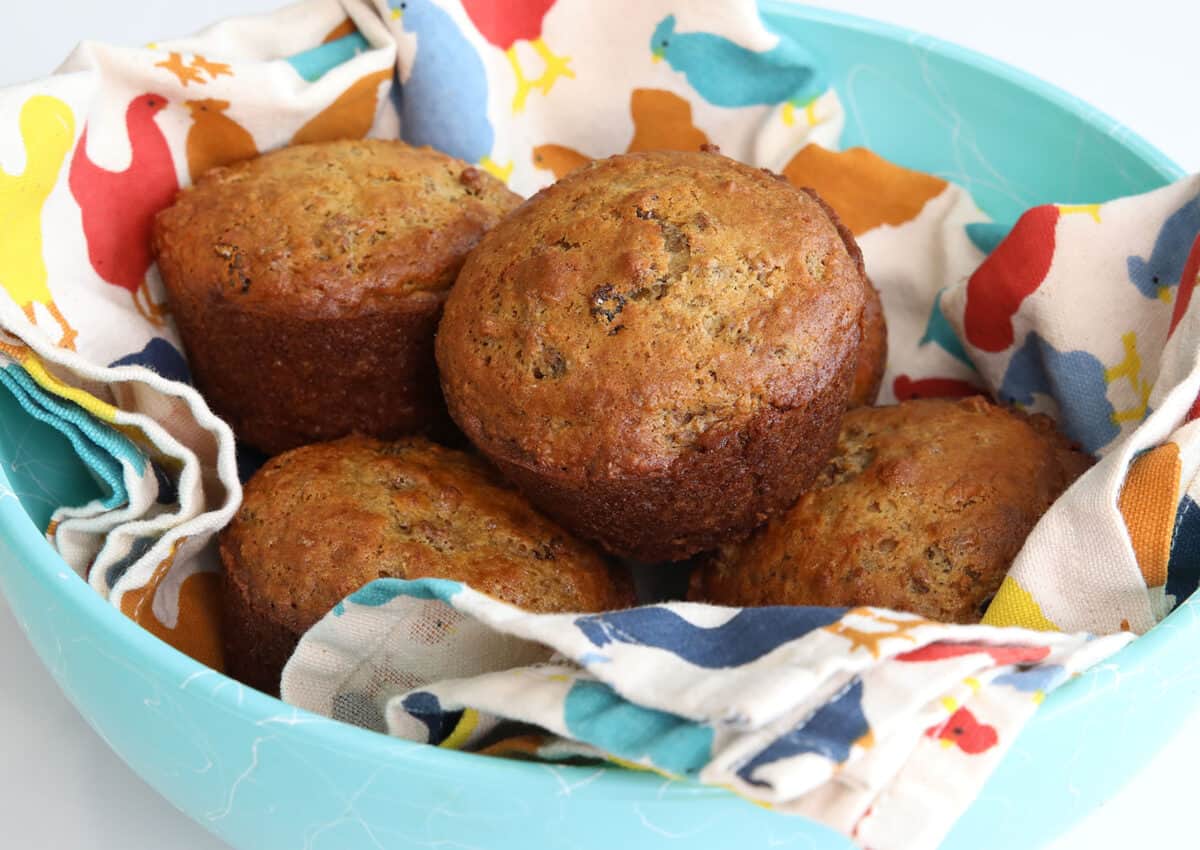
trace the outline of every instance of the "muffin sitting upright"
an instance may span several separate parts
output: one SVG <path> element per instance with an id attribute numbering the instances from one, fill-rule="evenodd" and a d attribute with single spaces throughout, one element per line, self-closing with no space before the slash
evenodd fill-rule
<path id="1" fill-rule="evenodd" d="M 909 611 L 946 622 L 977 623 L 1034 525 L 1051 504 L 1092 463 L 1088 456 L 1072 448 L 1047 417 L 1018 414 L 975 397 L 958 401 L 935 399 L 909 401 L 896 406 L 852 409 L 845 416 L 837 452 L 816 483 L 788 513 L 771 521 L 741 545 L 728 546 L 694 574 L 689 599 L 733 606 L 793 605 L 876 606 Z"/>
<path id="2" fill-rule="evenodd" d="M 866 286 L 858 249 L 817 200 L 769 174 L 713 153 L 653 152 L 619 156 L 587 165 L 535 196 L 485 237 L 464 265 L 439 326 L 437 356 L 450 414 L 473 442 L 542 509 L 579 535 L 598 541 L 612 553 L 648 561 L 684 558 L 748 531 L 795 500 L 824 464 L 834 444 L 857 361 Z"/>
<path id="3" fill-rule="evenodd" d="M 217 413 L 229 421 L 239 438 L 269 453 L 358 431 L 383 437 L 436 429 L 446 420 L 433 358 L 433 338 L 444 299 L 469 249 L 520 199 L 495 179 L 443 154 L 390 141 L 366 140 L 295 146 L 208 173 L 156 218 L 154 247 L 169 299 L 198 386 Z"/>
<path id="4" fill-rule="evenodd" d="M 611 570 L 600 557 L 536 512 L 478 459 L 413 437 L 391 444 L 359 436 L 300 448 L 271 459 L 249 482 L 240 511 L 221 535 L 226 655 L 232 676 L 265 691 L 276 692 L 281 670 L 301 636 L 339 601 L 376 578 L 442 578 L 460 581 L 499 599 L 538 612 L 605 610 L 633 605 L 632 584 L 622 570 Z"/>

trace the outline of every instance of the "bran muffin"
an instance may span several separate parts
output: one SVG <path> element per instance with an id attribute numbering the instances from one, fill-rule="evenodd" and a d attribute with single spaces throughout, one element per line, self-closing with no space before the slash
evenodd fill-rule
<path id="1" fill-rule="evenodd" d="M 863 313 L 862 338 L 853 384 L 848 403 L 849 407 L 869 406 L 874 404 L 878 396 L 886 368 L 887 354 L 887 330 L 880 296 L 873 284 L 867 279 L 865 308 Z"/>
<path id="2" fill-rule="evenodd" d="M 848 407 L 869 406 L 875 404 L 886 369 L 887 353 L 887 331 L 883 308 L 879 292 L 866 274 L 863 256 L 849 228 L 845 225 L 831 206 L 811 187 L 800 185 L 801 189 L 818 203 L 837 227 L 852 257 L 857 261 L 865 286 L 865 303 L 860 326 L 861 342 L 853 382 L 848 401 Z"/>
<path id="3" fill-rule="evenodd" d="M 270 454 L 303 444 L 358 432 L 390 437 L 416 431 L 436 431 L 447 423 L 433 359 L 433 338 L 444 300 L 467 253 L 487 230 L 521 200 L 495 178 L 438 152 L 393 141 L 357 140 L 294 146 L 207 173 L 155 219 L 154 249 L 197 387 L 242 440 Z"/>
<path id="4" fill-rule="evenodd" d="M 492 230 L 469 257 L 449 298 L 437 338 L 437 356 L 449 411 L 461 429 L 531 500 L 564 526 L 622 556 L 648 561 L 681 559 L 747 532 L 794 501 L 823 466 L 833 447 L 858 359 L 866 286 L 857 247 L 817 200 L 765 171 L 745 166 L 711 151 L 631 153 L 590 163 L 543 190 Z"/>
<path id="5" fill-rule="evenodd" d="M 1088 456 L 1076 450 L 1045 415 L 1025 416 L 974 397 L 962 400 L 926 399 L 887 407 L 854 409 L 846 413 L 836 453 L 811 490 L 803 495 L 789 512 L 771 521 L 741 545 L 725 546 L 693 574 L 689 599 L 736 606 L 785 605 L 876 606 L 909 611 L 944 622 L 977 623 L 1032 528 L 1049 506 L 1092 462 Z"/>
<path id="6" fill-rule="evenodd" d="M 227 661 L 231 675 L 263 691 L 277 692 L 281 670 L 302 634 L 328 612 L 334 604 L 376 578 L 443 578 L 465 582 L 475 589 L 534 612 L 598 611 L 634 605 L 630 578 L 542 516 L 478 459 L 413 436 L 393 443 L 353 436 L 292 450 L 269 461 L 246 486 L 242 507 L 220 538 Z"/>

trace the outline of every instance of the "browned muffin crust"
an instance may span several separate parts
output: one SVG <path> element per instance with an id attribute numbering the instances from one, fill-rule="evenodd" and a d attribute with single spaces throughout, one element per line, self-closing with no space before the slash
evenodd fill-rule
<path id="1" fill-rule="evenodd" d="M 532 611 L 600 611 L 634 604 L 632 584 L 624 570 L 611 567 L 592 550 L 539 514 L 479 459 L 414 437 L 392 443 L 356 436 L 295 449 L 270 460 L 247 484 L 240 512 L 220 536 L 224 598 L 226 657 L 232 675 L 264 691 L 277 691 L 281 669 L 301 636 L 337 602 L 376 578 L 444 578 L 464 582 L 477 590 Z"/>
<path id="2" fill-rule="evenodd" d="M 802 186 L 801 190 L 819 204 L 836 226 L 850 255 L 857 262 L 865 287 L 865 302 L 860 324 L 861 340 L 855 372 L 847 407 L 869 406 L 875 404 L 886 369 L 887 353 L 887 329 L 880 295 L 866 273 L 863 255 L 852 234 L 831 206 L 811 187 Z"/>
<path id="3" fill-rule="evenodd" d="M 877 399 L 886 368 L 887 356 L 887 329 L 880 297 L 878 291 L 868 279 L 866 283 L 866 300 L 862 324 L 862 341 L 859 352 L 853 384 L 848 402 L 848 407 L 868 406 L 873 405 Z"/>
<path id="4" fill-rule="evenodd" d="M 1034 525 L 1051 504 L 1091 463 L 1091 458 L 1073 448 L 1046 416 L 1025 416 L 976 397 L 957 401 L 938 399 L 908 401 L 896 406 L 853 409 L 845 415 L 836 453 L 815 484 L 789 512 L 771 521 L 742 544 L 724 547 L 693 575 L 689 599 L 736 606 L 782 605 L 877 606 L 910 611 L 945 622 L 977 622 Z"/>
<path id="5" fill-rule="evenodd" d="M 437 354 L 449 410 L 466 435 L 540 506 L 565 526 L 621 555 L 648 561 L 679 559 L 742 534 L 790 504 L 820 469 L 833 446 L 856 364 L 865 294 L 862 272 L 834 223 L 816 200 L 773 176 L 711 152 L 651 152 L 619 156 L 589 164 L 539 193 L 488 234 L 468 259 L 448 301 L 437 339 Z"/>
<path id="6" fill-rule="evenodd" d="M 446 422 L 433 357 L 433 338 L 445 296 L 471 247 L 520 199 L 491 176 L 440 153 L 392 141 L 358 140 L 295 146 L 207 173 L 156 218 L 154 249 L 195 381 L 216 412 L 230 422 L 239 438 L 269 453 L 355 431 L 389 437 L 415 431 L 436 431 Z"/>

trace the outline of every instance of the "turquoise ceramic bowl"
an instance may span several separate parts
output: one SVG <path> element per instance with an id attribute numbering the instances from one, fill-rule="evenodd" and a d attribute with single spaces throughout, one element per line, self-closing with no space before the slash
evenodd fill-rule
<path id="1" fill-rule="evenodd" d="M 787 846 L 841 848 L 848 842 L 810 821 L 769 813 L 721 791 L 614 768 L 559 767 L 484 758 L 401 742 L 297 711 L 197 664 L 121 617 L 70 571 L 39 534 L 54 506 L 88 497 L 95 488 L 60 436 L 23 416 L 9 395 L 0 392 L 0 464 L 7 481 L 0 486 L 0 584 L 29 638 L 65 692 L 101 736 L 154 788 L 236 848 L 270 850 L 448 847 L 523 850 L 539 847 L 581 850 L 678 846 L 711 848 Z M 892 160 L 960 182 L 998 220 L 1010 219 L 1030 204 L 1102 200 L 1152 189 L 1180 175 L 1179 168 L 1116 123 L 1067 95 L 989 59 L 909 32 L 836 14 L 765 1 L 769 26 L 798 35 L 817 53 L 849 110 L 844 143 L 867 145 Z M 1118 656 L 1053 694 L 944 845 L 957 850 L 1035 846 L 1049 840 L 1108 797 L 1200 707 L 1197 604 L 1188 603 Z"/>

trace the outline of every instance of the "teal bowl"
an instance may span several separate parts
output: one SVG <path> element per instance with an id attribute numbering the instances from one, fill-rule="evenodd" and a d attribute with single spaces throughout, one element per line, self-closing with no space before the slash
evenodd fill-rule
<path id="1" fill-rule="evenodd" d="M 73 574 L 40 533 L 55 506 L 85 501 L 96 488 L 61 436 L 24 416 L 9 396 L 0 392 L 0 498 L 0 584 L 33 646 L 85 719 L 134 770 L 171 802 L 233 846 L 247 850 L 342 850 L 445 847 L 526 850 L 537 847 L 583 850 L 677 846 L 712 848 L 786 846 L 849 848 L 847 841 L 812 821 L 770 813 L 719 790 L 616 768 L 568 767 L 485 758 L 403 742 L 308 714 L 245 687 L 192 661 L 119 615 Z M 761 5 L 770 28 L 798 36 L 816 52 L 848 109 L 844 144 L 864 144 L 896 162 L 959 182 L 996 220 L 1010 220 L 1028 206 L 1046 202 L 1091 202 L 1153 189 L 1181 176 L 1178 168 L 1120 125 L 1064 93 L 980 55 L 893 27 L 768 0 Z M 1118 656 L 1053 693 L 943 846 L 957 850 L 1035 846 L 1050 840 L 1114 793 L 1200 706 L 1200 625 L 1190 600 Z"/>

